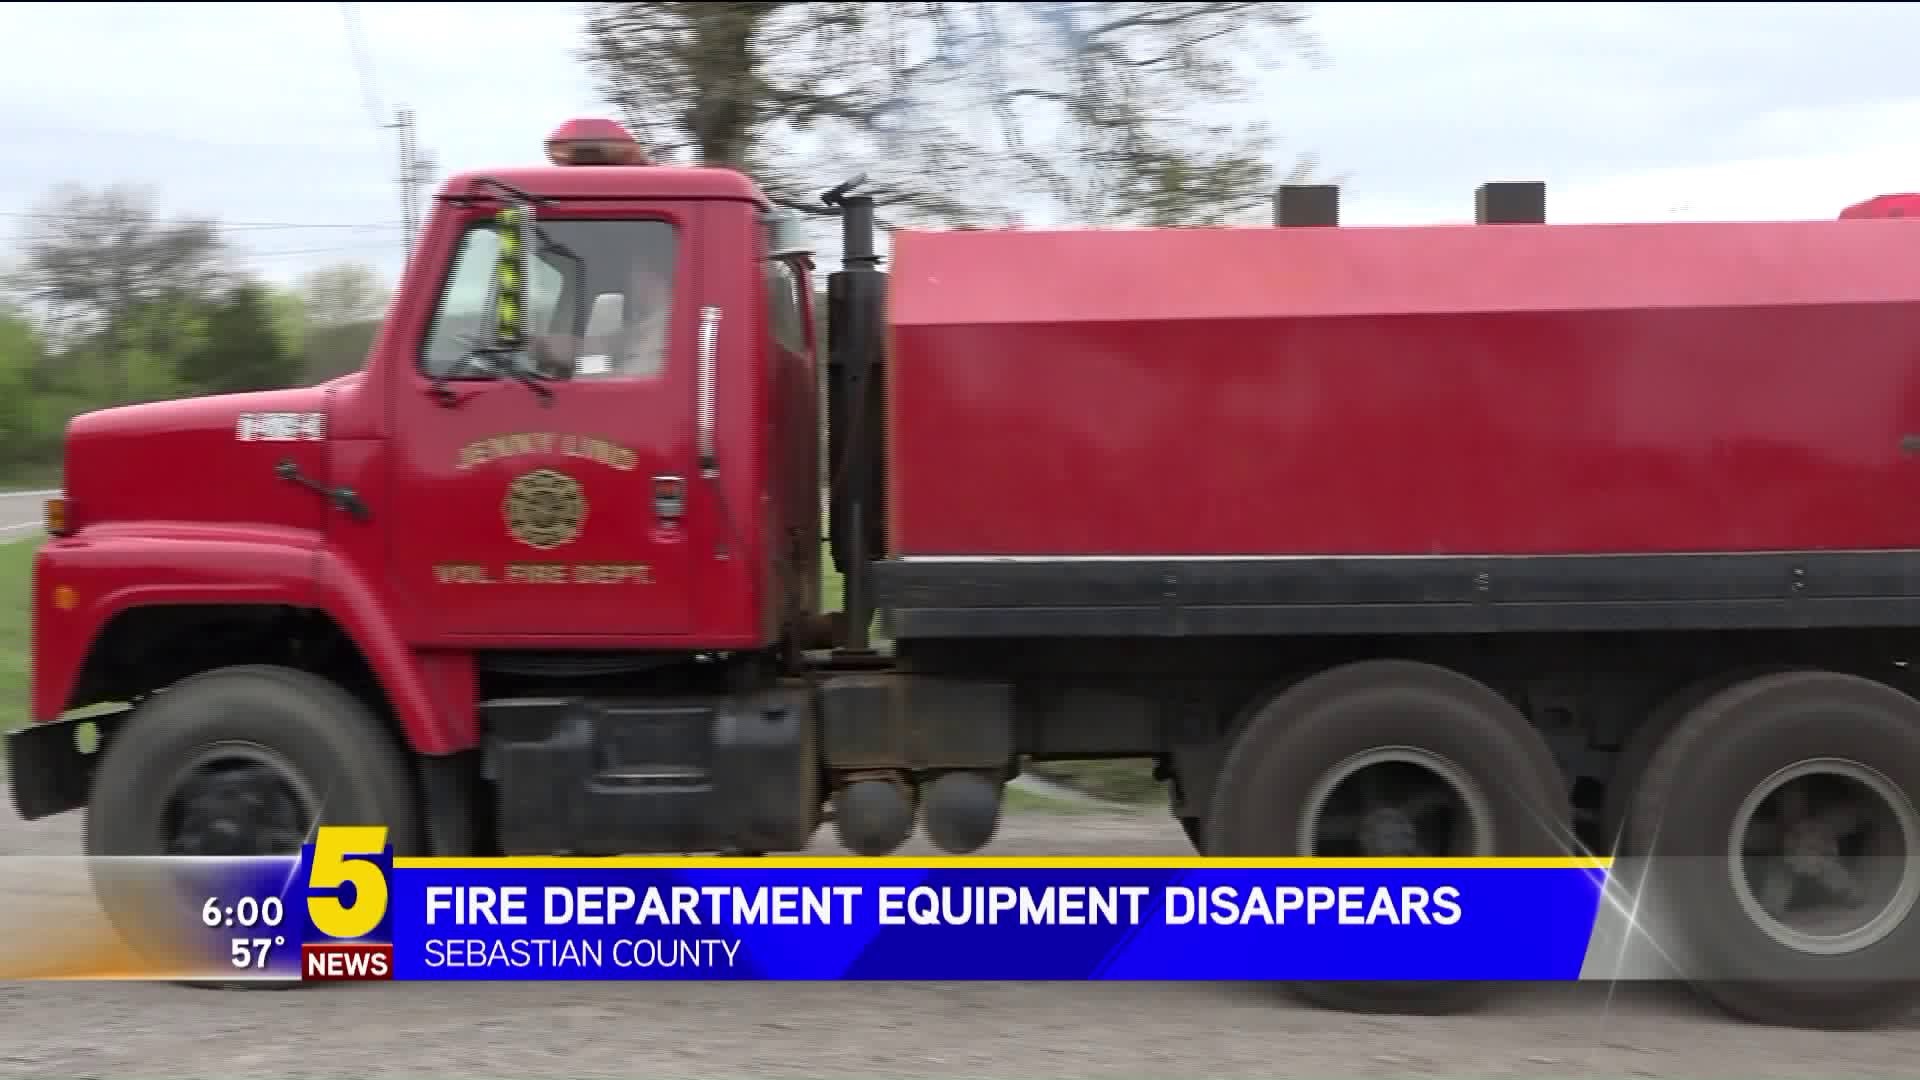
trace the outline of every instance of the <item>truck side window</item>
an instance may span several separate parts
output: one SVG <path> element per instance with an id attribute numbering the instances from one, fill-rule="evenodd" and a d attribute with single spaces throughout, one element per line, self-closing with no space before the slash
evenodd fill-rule
<path id="1" fill-rule="evenodd" d="M 666 363 L 678 240 L 672 224 L 655 220 L 542 219 L 538 225 L 539 247 L 530 284 L 529 322 L 537 362 L 556 377 L 574 379 L 642 378 L 658 375 Z M 423 351 L 422 370 L 430 376 L 449 369 L 488 332 L 491 316 L 488 305 L 498 249 L 498 238 L 490 227 L 476 226 L 464 236 Z"/>

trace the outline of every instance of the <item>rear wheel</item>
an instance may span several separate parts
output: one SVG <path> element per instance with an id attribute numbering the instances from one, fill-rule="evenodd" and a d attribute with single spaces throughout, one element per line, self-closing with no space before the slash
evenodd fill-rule
<path id="1" fill-rule="evenodd" d="M 1628 826 L 1634 850 L 1651 855 L 1651 902 L 1672 920 L 1675 941 L 1664 943 L 1700 992 L 1732 1014 L 1766 1024 L 1835 1029 L 1863 1029 L 1903 1016 L 1920 1004 L 1913 959 L 1920 949 L 1920 701 L 1871 679 L 1800 670 L 1754 679 L 1719 693 L 1691 712 L 1650 762 Z"/>
<path id="2" fill-rule="evenodd" d="M 1444 668 L 1404 661 L 1366 661 L 1318 674 L 1279 694 L 1257 710 L 1231 749 L 1210 803 L 1204 834 L 1209 856 L 1376 856 L 1431 857 L 1495 855 L 1546 856 L 1566 853 L 1571 833 L 1570 810 L 1563 780 L 1545 743 L 1515 708 L 1483 684 Z M 1484 983 L 1295 983 L 1294 992 L 1314 1004 L 1350 1011 L 1436 1014 L 1469 1010 L 1496 990 Z"/>
<path id="3" fill-rule="evenodd" d="M 1192 817 L 1181 817 L 1176 819 L 1189 842 L 1196 854 L 1205 854 L 1205 841 L 1203 823 L 1201 819 Z"/>
<path id="4" fill-rule="evenodd" d="M 295 854 L 318 825 L 385 825 L 396 853 L 413 853 L 419 846 L 418 809 L 403 750 L 362 702 L 317 676 L 284 667 L 250 666 L 221 669 L 191 678 L 145 702 L 118 735 L 95 777 L 86 817 L 85 850 L 89 856 L 230 856 Z M 130 941 L 143 940 L 142 915 L 150 909 L 145 884 L 123 866 L 96 863 L 94 889 L 109 918 Z M 212 983 L 219 986 L 287 987 L 278 983 Z"/>
<path id="5" fill-rule="evenodd" d="M 1784 666 L 1754 666 L 1703 677 L 1683 686 L 1658 704 L 1631 733 L 1616 760 L 1602 800 L 1600 843 L 1622 856 L 1633 854 L 1627 823 L 1638 788 L 1654 755 L 1677 727 L 1691 712 L 1718 693 L 1750 679 L 1792 669 Z"/>

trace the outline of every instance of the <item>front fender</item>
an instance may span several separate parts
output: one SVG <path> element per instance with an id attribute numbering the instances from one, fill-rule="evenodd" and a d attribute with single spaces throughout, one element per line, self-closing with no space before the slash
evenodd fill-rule
<path id="1" fill-rule="evenodd" d="M 37 723 L 55 720 L 68 710 L 80 673 L 102 632 L 116 616 L 132 608 L 168 605 L 279 605 L 325 611 L 358 648 L 381 683 L 410 742 L 423 754 L 445 754 L 469 747 L 475 727 L 457 703 L 464 691 L 471 706 L 472 666 L 467 655 L 416 655 L 399 637 L 373 589 L 353 567 L 327 549 L 322 535 L 297 529 L 179 525 L 136 528 L 102 526 L 44 544 L 35 556 L 32 595 L 31 717 Z"/>
<path id="2" fill-rule="evenodd" d="M 388 603 L 352 562 L 330 548 L 317 551 L 316 569 L 319 604 L 355 643 L 381 683 L 411 746 L 422 754 L 441 756 L 478 746 L 477 679 L 473 655 L 469 651 L 415 650 L 401 637 L 388 613 Z"/>

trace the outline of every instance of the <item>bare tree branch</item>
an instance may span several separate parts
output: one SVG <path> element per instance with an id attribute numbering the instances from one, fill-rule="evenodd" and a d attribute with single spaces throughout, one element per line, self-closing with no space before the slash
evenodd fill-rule
<path id="1" fill-rule="evenodd" d="M 1243 100 L 1258 70 L 1292 58 L 1319 59 L 1318 44 L 1307 29 L 1311 5 L 1292 3 L 699 3 L 645 2 L 590 4 L 583 58 L 604 96 L 663 160 L 743 167 L 780 199 L 799 203 L 840 175 L 863 168 L 902 218 L 962 225 L 1050 217 L 1089 223 L 1199 223 L 1230 219 L 1266 202 L 1281 173 L 1312 168 L 1307 158 L 1279 164 L 1274 140 L 1258 129 L 1233 130 L 1200 119 L 1226 102 Z"/>
<path id="2" fill-rule="evenodd" d="M 120 185 L 93 192 L 73 184 L 54 189 L 30 214 L 22 243 L 23 257 L 16 281 L 23 296 L 41 309 L 53 325 L 97 329 L 145 304 L 169 296 L 210 296 L 224 287 L 225 249 L 210 221 L 194 218 L 165 221 L 154 207 L 151 190 Z"/>

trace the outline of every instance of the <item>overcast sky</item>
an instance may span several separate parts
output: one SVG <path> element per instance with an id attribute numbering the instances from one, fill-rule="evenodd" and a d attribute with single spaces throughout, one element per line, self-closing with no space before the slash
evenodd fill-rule
<path id="1" fill-rule="evenodd" d="M 1470 220 L 1474 186 L 1487 179 L 1545 179 L 1552 221 L 1828 217 L 1863 197 L 1920 188 L 1920 79 L 1912 61 L 1920 4 L 1339 4 L 1321 4 L 1316 22 L 1330 65 L 1276 72 L 1262 89 L 1260 111 L 1296 150 L 1315 151 L 1327 172 L 1344 177 L 1343 220 L 1358 225 Z M 329 262 L 354 259 L 397 271 L 400 234 L 393 133 L 376 128 L 357 77 L 340 4 L 0 4 L 0 31 L 12 47 L 0 72 L 0 125 L 7 147 L 0 183 L 0 231 L 15 225 L 47 188 L 61 181 L 151 183 L 169 210 L 217 215 L 260 272 L 281 279 Z M 579 45 L 580 5 L 561 3 L 359 4 L 380 108 L 410 105 L 441 171 L 539 161 L 542 137 L 567 116 L 604 114 L 572 52 Z"/>

